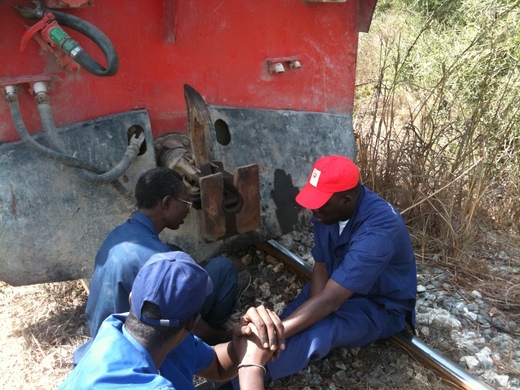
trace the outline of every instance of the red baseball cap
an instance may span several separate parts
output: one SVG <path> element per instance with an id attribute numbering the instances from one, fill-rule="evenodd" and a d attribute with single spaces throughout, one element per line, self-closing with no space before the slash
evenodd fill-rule
<path id="1" fill-rule="evenodd" d="M 323 206 L 330 198 L 334 193 L 348 190 L 353 188 L 359 183 L 359 169 L 351 160 L 343 156 L 332 155 L 318 159 L 314 165 L 307 182 L 296 198 L 297 203 L 306 208 L 311 209 L 317 209 Z"/>

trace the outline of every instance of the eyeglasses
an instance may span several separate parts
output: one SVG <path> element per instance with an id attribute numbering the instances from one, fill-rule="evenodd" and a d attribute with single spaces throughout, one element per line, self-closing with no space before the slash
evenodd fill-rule
<path id="1" fill-rule="evenodd" d="M 175 199 L 184 203 L 187 205 L 188 209 L 192 209 L 191 208 L 193 204 L 193 202 L 192 202 L 178 198 L 175 198 Z"/>

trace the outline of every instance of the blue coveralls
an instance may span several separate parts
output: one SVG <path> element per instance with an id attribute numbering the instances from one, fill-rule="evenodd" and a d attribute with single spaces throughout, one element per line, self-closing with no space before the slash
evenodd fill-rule
<path id="1" fill-rule="evenodd" d="M 105 320 L 89 350 L 59 388 L 75 390 L 88 389 L 108 389 L 135 388 L 179 390 L 194 389 L 193 378 L 195 374 L 207 368 L 212 362 L 214 358 L 214 350 L 209 346 L 192 334 L 188 335 L 179 346 L 168 355 L 158 371 L 149 353 L 127 331 L 123 325 L 128 314 L 111 316 Z"/>
<path id="2" fill-rule="evenodd" d="M 112 314 L 130 311 L 129 300 L 129 294 L 138 271 L 152 255 L 181 249 L 173 245 L 161 242 L 151 220 L 140 212 L 136 212 L 129 220 L 114 229 L 107 237 L 101 246 L 96 256 L 95 267 L 90 286 L 90 291 L 87 302 L 86 313 L 91 337 L 95 337 L 102 322 Z M 207 297 L 201 309 L 201 316 L 209 324 L 214 327 L 218 327 L 225 323 L 236 307 L 238 272 L 233 262 L 228 258 L 220 256 L 200 264 L 206 270 L 214 285 L 213 293 Z M 91 341 L 77 348 L 74 354 L 74 364 L 78 363 Z"/>
<path id="3" fill-rule="evenodd" d="M 310 360 L 319 360 L 336 348 L 348 348 L 366 346 L 380 339 L 386 338 L 404 329 L 406 316 L 413 322 L 416 296 L 416 262 L 409 235 L 404 221 L 399 213 L 386 201 L 363 186 L 354 212 L 340 236 L 338 224 L 326 225 L 313 220 L 314 228 L 314 245 L 312 252 L 315 262 L 325 262 L 329 277 L 346 289 L 352 291 L 353 295 L 342 304 L 338 310 L 287 340 L 286 349 L 282 351 L 279 358 L 268 364 L 268 368 L 271 378 L 277 379 L 294 373 L 308 365 Z M 285 318 L 309 298 L 310 281 L 304 287 L 299 295 L 282 313 L 281 318 Z"/>

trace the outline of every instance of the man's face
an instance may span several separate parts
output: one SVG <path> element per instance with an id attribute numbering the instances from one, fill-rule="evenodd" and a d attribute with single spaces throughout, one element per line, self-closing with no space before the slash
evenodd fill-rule
<path id="1" fill-rule="evenodd" d="M 171 197 L 169 205 L 167 212 L 167 216 L 168 222 L 167 227 L 173 230 L 178 229 L 188 214 L 190 210 L 191 206 L 191 202 L 188 201 L 188 190 L 184 187 L 180 193 L 175 197 Z"/>
<path id="2" fill-rule="evenodd" d="M 319 222 L 329 225 L 342 221 L 348 220 L 351 216 L 354 209 L 355 203 L 351 197 L 345 194 L 345 192 L 333 194 L 329 200 L 321 207 L 317 209 L 311 210 L 315 219 Z"/>

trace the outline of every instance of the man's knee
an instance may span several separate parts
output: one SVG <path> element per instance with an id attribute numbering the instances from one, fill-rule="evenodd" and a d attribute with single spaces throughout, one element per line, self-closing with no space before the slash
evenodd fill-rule
<path id="1" fill-rule="evenodd" d="M 223 278 L 230 279 L 236 283 L 238 276 L 238 271 L 236 266 L 232 260 L 224 256 L 219 256 L 208 260 L 202 263 L 201 265 L 208 273 L 210 277 L 215 282 Z"/>
<path id="2" fill-rule="evenodd" d="M 219 256 L 206 261 L 201 264 L 208 274 L 214 285 L 213 293 L 208 296 L 201 310 L 201 314 L 204 320 L 212 326 L 216 327 L 224 323 L 235 310 L 236 304 L 237 285 L 238 279 L 238 271 L 233 261 L 228 258 L 223 256 Z"/>

